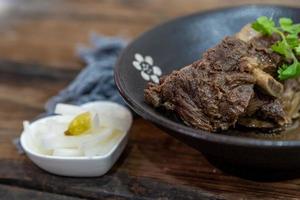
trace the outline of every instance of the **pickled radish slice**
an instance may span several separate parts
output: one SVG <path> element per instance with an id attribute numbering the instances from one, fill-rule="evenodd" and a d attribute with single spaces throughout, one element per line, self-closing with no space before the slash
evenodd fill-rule
<path id="1" fill-rule="evenodd" d="M 81 107 L 74 105 L 60 103 L 56 105 L 54 113 L 56 114 L 65 115 L 78 115 L 82 113 L 87 112 L 86 110 Z"/>
<path id="2" fill-rule="evenodd" d="M 93 116 L 92 125 L 92 130 L 93 132 L 97 132 L 100 128 L 100 120 L 98 114 L 94 114 Z"/>
<path id="3" fill-rule="evenodd" d="M 54 149 L 53 154 L 53 156 L 61 156 L 65 157 L 76 156 L 83 156 L 83 152 L 82 151 L 78 149 L 65 148 L 62 148 L 58 149 Z"/>
<path id="4" fill-rule="evenodd" d="M 96 145 L 100 142 L 107 140 L 107 138 L 109 138 L 113 133 L 113 129 L 107 128 L 103 129 L 105 130 L 100 131 L 96 134 L 93 134 L 93 138 L 92 136 L 89 140 L 81 140 L 80 144 L 80 148 L 84 149 L 95 146 Z"/>
<path id="5" fill-rule="evenodd" d="M 42 145 L 44 149 L 48 150 L 60 148 L 82 148 L 88 146 L 93 146 L 95 143 L 100 142 L 104 140 L 110 136 L 112 134 L 113 130 L 109 128 L 102 128 L 97 131 L 97 132 L 89 134 L 78 135 L 72 136 L 67 136 L 63 134 L 58 134 L 52 133 L 46 134 L 42 137 L 40 142 Z"/>
<path id="6" fill-rule="evenodd" d="M 30 125 L 29 121 L 23 121 L 23 127 L 24 131 L 28 131 L 29 129 L 29 125 Z"/>
<path id="7" fill-rule="evenodd" d="M 65 135 L 80 135 L 86 133 L 90 130 L 91 130 L 92 126 L 92 115 L 90 112 L 87 112 L 80 114 L 73 119 L 69 125 L 68 129 L 65 131 Z"/>
<path id="8" fill-rule="evenodd" d="M 101 122 L 101 125 L 112 128 L 120 130 L 126 132 L 128 131 L 131 125 L 132 121 L 132 116 L 127 111 L 127 110 L 119 105 L 113 104 L 108 103 L 106 106 L 100 107 L 87 107 L 83 106 L 83 108 L 91 112 L 91 111 L 97 113 L 100 118 Z"/>
<path id="9" fill-rule="evenodd" d="M 97 143 L 97 145 L 89 146 L 87 146 L 84 148 L 83 149 L 85 156 L 99 156 L 107 154 L 108 152 L 112 150 L 113 146 L 117 143 L 120 137 L 121 137 L 123 133 L 120 131 L 115 130 L 109 137 L 104 140 Z"/>

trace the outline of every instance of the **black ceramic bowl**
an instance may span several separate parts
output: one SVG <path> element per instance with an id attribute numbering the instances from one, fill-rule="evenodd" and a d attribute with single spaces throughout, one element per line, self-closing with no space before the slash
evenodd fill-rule
<path id="1" fill-rule="evenodd" d="M 158 111 L 145 103 L 143 93 L 145 87 L 148 81 L 156 82 L 161 74 L 168 74 L 174 70 L 189 64 L 198 59 L 204 51 L 218 43 L 225 35 L 232 35 L 238 31 L 246 24 L 253 21 L 258 17 L 262 15 L 271 16 L 275 19 L 283 16 L 292 18 L 295 22 L 300 22 L 300 9 L 280 6 L 254 5 L 235 7 L 198 13 L 176 19 L 158 26 L 142 35 L 130 44 L 124 51 L 120 57 L 115 70 L 115 80 L 121 94 L 130 107 L 139 115 L 157 125 L 171 135 L 191 146 L 199 150 L 211 159 L 221 162 L 241 166 L 264 169 L 291 169 L 300 168 L 300 140 L 289 140 L 243 137 L 243 132 L 239 132 L 238 136 L 234 136 L 220 133 L 211 133 L 191 128 L 185 125 L 179 120 L 163 112 Z"/>

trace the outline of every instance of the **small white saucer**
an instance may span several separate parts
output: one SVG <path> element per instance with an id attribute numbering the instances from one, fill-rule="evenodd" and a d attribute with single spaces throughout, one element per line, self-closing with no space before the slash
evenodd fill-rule
<path id="1" fill-rule="evenodd" d="M 128 132 L 131 126 L 132 122 L 132 115 L 130 111 L 125 107 L 119 104 L 111 102 L 105 101 L 96 101 L 98 102 L 93 102 L 82 105 L 81 107 L 92 111 L 97 112 L 101 120 L 106 120 L 110 117 L 110 120 L 107 120 L 114 123 L 110 125 L 122 129 L 120 130 L 125 130 L 126 133 L 120 137 L 116 144 L 107 154 L 100 156 L 94 156 L 88 157 L 84 156 L 78 157 L 65 157 L 45 155 L 35 151 L 33 147 L 30 144 L 28 135 L 24 131 L 21 136 L 21 144 L 25 151 L 28 157 L 37 165 L 41 168 L 49 172 L 54 174 L 66 176 L 81 177 L 92 177 L 99 176 L 103 175 L 110 170 L 123 151 L 127 143 L 128 136 Z M 50 118 L 60 117 L 58 116 L 50 116 L 38 120 L 30 124 L 33 129 L 36 123 L 39 123 Z"/>

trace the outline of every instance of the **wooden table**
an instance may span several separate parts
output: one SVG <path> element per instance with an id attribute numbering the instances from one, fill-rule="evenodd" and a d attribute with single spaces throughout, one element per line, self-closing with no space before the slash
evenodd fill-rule
<path id="1" fill-rule="evenodd" d="M 87 43 L 90 33 L 94 32 L 108 35 L 121 35 L 133 38 L 142 32 L 156 24 L 174 17 L 197 11 L 220 7 L 247 3 L 242 0 L 232 0 L 228 1 L 216 0 L 190 0 L 186 1 L 178 0 L 165 1 L 155 0 L 83 0 L 79 1 L 67 0 L 60 1 L 56 0 L 47 1 L 35 0 L 22 1 L 18 0 L 0 0 L 0 135 L 0 199 L 64 199 L 68 200 L 89 199 L 149 199 L 153 198 L 164 199 L 255 199 L 259 198 L 270 199 L 300 199 L 300 179 L 296 179 L 281 181 L 255 181 L 241 178 L 223 172 L 211 165 L 200 153 L 169 136 L 145 120 L 137 118 L 134 122 L 130 137 L 129 144 L 121 158 L 114 167 L 107 175 L 97 178 L 66 178 L 49 174 L 36 167 L 25 155 L 19 155 L 12 143 L 12 139 L 20 135 L 23 119 L 32 119 L 44 111 L 43 107 L 47 99 L 56 93 L 70 82 L 83 65 L 75 55 L 75 48 L 80 43 Z M 296 0 L 284 0 L 285 5 L 300 6 L 300 2 Z M 248 3 L 260 2 L 262 0 L 255 0 Z M 283 3 L 278 0 L 273 3 Z M 263 3 L 272 3 L 270 0 Z"/>

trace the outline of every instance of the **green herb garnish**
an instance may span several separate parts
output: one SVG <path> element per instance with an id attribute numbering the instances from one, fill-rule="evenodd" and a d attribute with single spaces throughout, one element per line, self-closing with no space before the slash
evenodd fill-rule
<path id="1" fill-rule="evenodd" d="M 296 77 L 300 75 L 300 63 L 296 56 L 300 55 L 300 42 L 298 36 L 300 32 L 300 24 L 293 24 L 293 21 L 289 18 L 279 18 L 279 26 L 276 25 L 272 18 L 269 18 L 265 16 L 260 16 L 256 21 L 252 23 L 252 28 L 257 31 L 264 35 L 268 35 L 277 34 L 282 38 L 270 47 L 271 49 L 284 57 L 287 62 L 281 66 L 278 71 L 278 76 L 280 80 L 284 80 Z"/>

